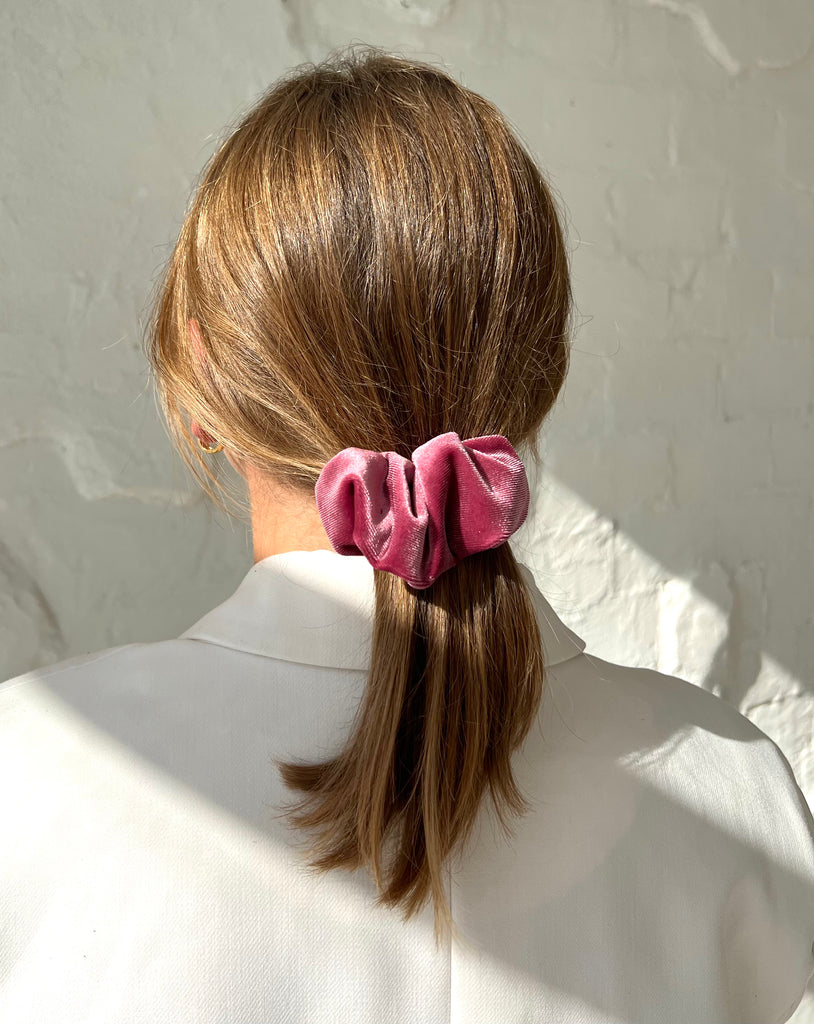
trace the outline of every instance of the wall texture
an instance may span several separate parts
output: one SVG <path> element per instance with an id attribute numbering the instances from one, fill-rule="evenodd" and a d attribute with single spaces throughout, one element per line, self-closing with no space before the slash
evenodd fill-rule
<path id="1" fill-rule="evenodd" d="M 814 180 L 813 14 L 809 0 L 307 0 L 118 4 L 87 0 L 81 5 L 11 0 L 0 12 L 0 106 L 5 144 L 0 151 L 0 221 L 3 261 L 0 290 L 0 679 L 89 650 L 176 635 L 232 591 L 252 562 L 248 528 L 212 512 L 174 456 L 159 420 L 140 346 L 149 295 L 182 219 L 190 189 L 222 129 L 284 69 L 350 42 L 364 42 L 446 65 L 465 83 L 501 105 L 546 170 L 568 209 L 576 296 L 583 323 L 575 341 L 570 378 L 546 431 L 547 470 L 537 484 L 532 516 L 514 540 L 556 609 L 600 657 L 680 675 L 732 702 L 782 746 L 810 802 L 814 802 L 814 367 L 812 295 Z M 814 1001 L 808 993 L 793 1020 L 813 1019 Z"/>

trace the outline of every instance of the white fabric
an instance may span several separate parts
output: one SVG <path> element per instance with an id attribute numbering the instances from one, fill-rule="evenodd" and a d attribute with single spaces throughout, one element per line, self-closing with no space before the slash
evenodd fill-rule
<path id="1" fill-rule="evenodd" d="M 366 682 L 373 604 L 373 569 L 365 559 L 322 550 L 273 555 L 253 565 L 233 595 L 175 640 L 119 646 L 21 675 L 0 685 L 0 895 L 0 1020 L 9 1024 L 368 1024 L 613 1024 L 620 1021 L 647 1024 L 774 1024 L 792 1016 L 814 968 L 814 821 L 785 757 L 771 739 L 730 705 L 689 682 L 648 670 L 618 666 L 584 653 L 585 643 L 560 621 L 523 566 L 534 593 L 549 671 L 539 720 L 514 760 L 517 780 L 533 810 L 512 822 L 516 839 L 505 841 L 488 799 L 463 862 L 450 867 L 448 892 L 464 941 L 435 947 L 431 905 L 410 922 L 375 904 L 375 885 L 365 872 L 308 873 L 301 849 L 306 837 L 287 828 L 281 814 L 294 795 L 284 788 L 271 758 L 316 760 L 341 749 Z"/>

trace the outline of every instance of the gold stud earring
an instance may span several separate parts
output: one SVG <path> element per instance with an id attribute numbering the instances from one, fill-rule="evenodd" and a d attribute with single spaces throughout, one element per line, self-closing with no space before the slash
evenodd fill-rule
<path id="1" fill-rule="evenodd" d="M 207 446 L 203 441 L 201 437 L 197 437 L 197 439 L 199 446 L 204 452 L 209 453 L 215 453 L 223 449 L 224 447 L 223 443 L 218 443 L 216 446 L 212 447 Z"/>

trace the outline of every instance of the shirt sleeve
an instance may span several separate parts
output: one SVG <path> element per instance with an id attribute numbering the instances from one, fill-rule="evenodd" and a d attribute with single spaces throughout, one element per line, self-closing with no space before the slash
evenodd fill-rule
<path id="1" fill-rule="evenodd" d="M 768 736 L 758 741 L 766 754 L 765 772 L 749 794 L 750 806 L 758 809 L 744 840 L 753 847 L 752 867 L 735 880 L 727 894 L 721 924 L 721 946 L 731 1006 L 738 1012 L 737 1020 L 783 1024 L 794 1014 L 814 973 L 814 817 L 785 755 Z"/>

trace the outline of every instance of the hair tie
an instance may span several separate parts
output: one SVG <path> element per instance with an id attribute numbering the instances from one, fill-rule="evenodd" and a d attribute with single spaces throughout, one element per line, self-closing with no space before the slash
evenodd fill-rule
<path id="1" fill-rule="evenodd" d="M 509 441 L 502 435 L 487 435 L 462 441 L 456 432 L 446 432 L 417 447 L 410 460 L 394 452 L 378 452 L 352 447 L 343 449 L 324 465 L 314 489 L 321 520 L 336 553 L 347 555 L 363 554 L 375 568 L 396 574 L 418 589 L 427 588 L 443 573 L 473 553 L 498 547 L 522 525 L 528 514 L 530 494 L 524 464 Z"/>

